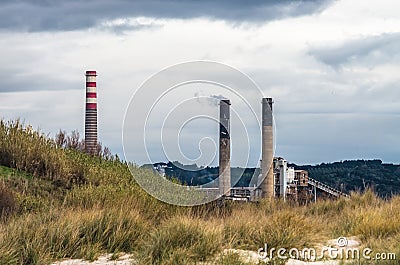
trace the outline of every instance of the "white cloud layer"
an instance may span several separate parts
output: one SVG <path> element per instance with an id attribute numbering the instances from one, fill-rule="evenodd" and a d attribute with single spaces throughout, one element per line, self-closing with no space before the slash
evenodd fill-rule
<path id="1" fill-rule="evenodd" d="M 380 158 L 385 161 L 399 163 L 400 147 L 400 126 L 398 121 L 400 117 L 400 12 L 400 2 L 395 0 L 374 1 L 342 0 L 335 2 L 321 12 L 263 22 L 246 22 L 239 24 L 219 18 L 174 18 L 137 16 L 102 19 L 100 23 L 88 28 L 81 28 L 71 31 L 60 30 L 29 32 L 6 30 L 0 31 L 0 117 L 11 119 L 19 117 L 53 135 L 61 128 L 68 130 L 78 129 L 83 135 L 84 107 L 84 70 L 93 69 L 98 71 L 99 134 L 101 141 L 121 156 L 122 148 L 121 134 L 124 115 L 130 97 L 146 78 L 169 65 L 192 60 L 207 60 L 218 61 L 232 66 L 250 75 L 262 89 L 265 95 L 275 99 L 275 116 L 277 135 L 277 154 L 297 163 L 314 163 L 357 158 Z M 188 150 L 190 157 L 198 153 L 197 146 L 192 152 Z"/>

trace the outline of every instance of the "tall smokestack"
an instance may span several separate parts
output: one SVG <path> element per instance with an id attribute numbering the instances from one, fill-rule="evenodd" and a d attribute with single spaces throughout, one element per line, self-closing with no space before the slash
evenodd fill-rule
<path id="1" fill-rule="evenodd" d="M 260 186 L 262 191 L 262 197 L 271 199 L 274 198 L 274 185 L 273 162 L 273 125 L 272 108 L 273 102 L 272 98 L 263 98 L 262 101 L 262 150 L 261 173 L 261 178 L 262 182 Z"/>
<path id="2" fill-rule="evenodd" d="M 86 151 L 89 153 L 94 154 L 97 146 L 97 96 L 96 75 L 97 77 L 96 71 L 86 71 L 86 101 L 85 124 L 85 141 Z"/>
<path id="3" fill-rule="evenodd" d="M 224 100 L 220 100 L 220 124 L 219 147 L 219 185 L 220 195 L 229 195 L 231 186 L 230 161 L 230 100 L 226 99 L 222 99 Z"/>

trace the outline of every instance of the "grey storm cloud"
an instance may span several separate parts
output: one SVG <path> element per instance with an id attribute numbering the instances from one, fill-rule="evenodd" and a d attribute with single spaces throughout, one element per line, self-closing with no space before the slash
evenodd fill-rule
<path id="1" fill-rule="evenodd" d="M 76 89 L 82 89 L 82 84 L 75 80 L 69 80 L 65 79 L 60 82 L 59 77 L 55 76 L 47 76 L 43 74 L 39 75 L 36 75 L 33 77 L 28 74 L 24 75 L 17 71 L 21 70 L 11 70 L 6 68 L 0 67 L 0 94 L 6 92 L 15 92 L 38 91 L 56 91 Z"/>
<path id="2" fill-rule="evenodd" d="M 380 63 L 394 60 L 398 62 L 400 58 L 400 33 L 393 33 L 391 34 L 384 34 L 376 36 L 370 36 L 349 41 L 337 46 L 315 48 L 309 51 L 309 54 L 313 56 L 320 61 L 335 68 L 340 67 L 348 63 L 357 62 L 361 63 L 365 66 L 372 67 Z"/>
<path id="3" fill-rule="evenodd" d="M 144 16 L 162 18 L 185 18 L 205 17 L 226 20 L 234 23 L 238 22 L 249 21 L 253 22 L 264 21 L 319 12 L 328 6 L 333 0 L 272 0 L 268 1 L 254 0 L 250 1 L 226 0 L 215 1 L 211 0 L 193 0 L 189 1 L 177 0 L 169 0 L 163 1 L 159 0 L 137 1 L 117 0 L 113 1 L 105 0 L 89 0 L 85 1 L 73 0 L 69 1 L 63 0 L 18 0 L 14 1 L 6 0 L 0 2 L 0 29 L 30 31 L 50 31 L 75 30 L 95 26 L 105 20 L 130 17 Z"/>

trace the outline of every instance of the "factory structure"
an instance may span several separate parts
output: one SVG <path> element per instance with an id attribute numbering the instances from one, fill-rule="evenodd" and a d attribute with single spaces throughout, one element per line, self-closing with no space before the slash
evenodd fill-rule
<path id="1" fill-rule="evenodd" d="M 262 106 L 262 149 L 261 172 L 258 177 L 257 185 L 250 187 L 232 187 L 231 180 L 231 171 L 230 158 L 231 154 L 230 141 L 230 106 L 231 104 L 229 99 L 221 99 L 219 105 L 219 116 L 220 120 L 219 133 L 219 161 L 218 188 L 204 188 L 205 193 L 217 194 L 220 198 L 232 200 L 257 201 L 263 198 L 269 199 L 280 198 L 293 201 L 300 203 L 306 203 L 310 201 L 316 201 L 318 197 L 347 197 L 348 195 L 341 192 L 309 177 L 307 171 L 303 170 L 296 170 L 292 167 L 288 167 L 287 161 L 280 157 L 274 157 L 273 142 L 274 137 L 273 132 L 273 98 L 263 98 L 261 102 Z M 89 70 L 85 72 L 86 80 L 86 97 L 85 120 L 85 149 L 90 154 L 96 154 L 98 140 L 97 133 L 97 86 L 96 82 L 97 72 L 93 70 Z"/>
<path id="2" fill-rule="evenodd" d="M 342 192 L 314 179 L 309 177 L 307 170 L 296 170 L 292 167 L 288 167 L 288 164 L 286 160 L 280 157 L 275 157 L 273 161 L 274 181 L 274 197 L 281 198 L 285 200 L 297 202 L 301 204 L 305 204 L 312 201 L 316 201 L 319 198 L 330 198 L 349 197 L 349 195 Z"/>
<path id="3" fill-rule="evenodd" d="M 230 102 L 227 98 L 220 101 L 220 123 L 219 146 L 219 195 L 223 198 L 233 200 L 258 201 L 262 198 L 271 199 L 280 198 L 284 200 L 293 201 L 302 204 L 317 200 L 317 198 L 331 198 L 348 197 L 348 195 L 314 179 L 310 178 L 306 170 L 296 170 L 292 167 L 288 167 L 287 161 L 280 157 L 274 157 L 273 142 L 273 98 L 262 98 L 262 149 L 261 172 L 255 187 L 231 187 L 230 160 L 230 114 L 229 110 Z"/>

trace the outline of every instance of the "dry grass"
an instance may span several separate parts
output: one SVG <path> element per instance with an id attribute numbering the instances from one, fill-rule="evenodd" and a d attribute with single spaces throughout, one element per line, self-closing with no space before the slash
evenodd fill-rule
<path id="1" fill-rule="evenodd" d="M 309 213 L 312 208 L 288 206 L 279 206 L 274 212 L 269 204 L 232 204 L 230 214 L 221 217 L 211 217 L 208 212 L 194 214 L 187 208 L 170 209 L 166 206 L 147 204 L 142 205 L 131 197 L 117 203 L 113 207 L 101 205 L 94 205 L 90 207 L 74 206 L 55 208 L 49 212 L 29 213 L 16 216 L 0 225 L 0 264 L 41 264 L 63 258 L 83 258 L 92 260 L 104 253 L 115 253 L 124 252 L 133 253 L 142 264 L 192 264 L 196 262 L 213 260 L 224 248 L 234 248 L 256 251 L 266 243 L 270 247 L 301 248 L 313 246 L 337 235 L 346 236 L 356 235 L 362 240 L 363 246 L 367 246 L 377 251 L 392 251 L 399 255 L 400 223 L 400 214 L 399 197 L 368 207 L 350 200 L 345 202 L 340 212 L 330 210 L 325 213 Z M 236 256 L 220 258 L 219 264 L 240 264 Z M 336 202 L 319 202 L 314 207 L 326 207 L 329 203 L 333 204 L 332 208 L 338 207 Z M 162 218 L 156 218 L 152 211 L 159 211 L 158 207 L 165 207 Z"/>
<path id="2" fill-rule="evenodd" d="M 186 215 L 174 217 L 167 220 L 156 229 L 153 230 L 148 236 L 140 250 L 140 264 L 186 264 L 190 262 L 205 261 L 211 256 L 211 257 L 222 250 L 222 226 L 215 221 L 210 220 L 206 221 L 196 218 L 192 218 Z"/>
<path id="3" fill-rule="evenodd" d="M 48 213 L 23 215 L 0 227 L 0 239 L 2 243 L 0 246 L 0 263 L 6 263 L 5 261 L 16 261 L 16 263 L 31 264 L 41 264 L 56 259 L 71 257 L 76 258 L 82 258 L 92 260 L 98 257 L 99 254 L 105 252 L 113 253 L 124 252 L 131 252 L 136 249 L 149 227 L 148 223 L 142 219 L 139 213 L 135 210 L 127 211 L 124 209 L 114 209 L 110 210 L 100 209 L 94 209 L 82 211 L 74 209 L 65 211 L 56 210 Z"/>

